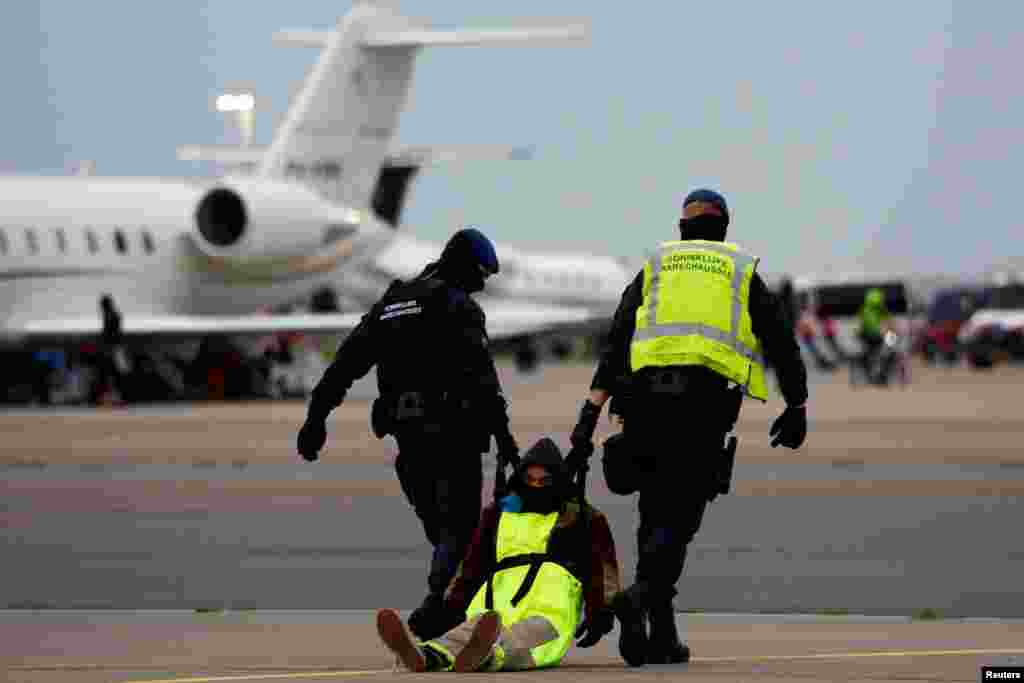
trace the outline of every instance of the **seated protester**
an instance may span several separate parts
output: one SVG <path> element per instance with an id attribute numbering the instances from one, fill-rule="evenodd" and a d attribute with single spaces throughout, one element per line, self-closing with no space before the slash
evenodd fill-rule
<path id="1" fill-rule="evenodd" d="M 576 637 L 580 647 L 591 647 L 614 627 L 614 616 L 608 604 L 621 587 L 614 545 L 607 519 L 600 511 L 576 499 L 556 443 L 544 437 L 525 454 L 509 486 L 512 493 L 485 508 L 466 557 L 448 589 L 443 605 L 434 614 L 421 615 L 432 629 L 441 624 L 450 629 L 439 638 L 423 642 L 416 641 L 395 610 L 379 610 L 377 617 L 378 632 L 387 647 L 411 671 L 483 671 L 522 670 L 558 666 Z"/>

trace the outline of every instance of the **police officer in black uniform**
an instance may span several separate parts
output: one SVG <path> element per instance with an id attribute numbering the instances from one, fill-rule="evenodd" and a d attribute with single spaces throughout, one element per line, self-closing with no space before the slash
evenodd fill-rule
<path id="1" fill-rule="evenodd" d="M 631 375 L 630 349 L 636 327 L 637 311 L 643 300 L 643 271 L 623 292 L 606 346 L 571 438 L 578 459 L 586 457 L 603 404 L 614 395 L 610 411 L 624 416 L 622 439 L 612 438 L 626 453 L 636 478 L 639 497 L 638 559 L 635 584 L 624 591 L 614 605 L 621 622 L 620 651 L 629 664 L 688 662 L 690 648 L 679 641 L 672 603 L 689 544 L 700 527 L 707 502 L 718 493 L 725 439 L 738 417 L 742 394 L 720 374 L 701 364 L 644 369 Z M 765 360 L 774 368 L 787 408 L 771 427 L 772 446 L 800 447 L 808 429 L 804 404 L 808 397 L 806 371 L 788 314 L 755 271 L 750 285 L 748 307 L 754 334 L 761 343 Z M 696 190 L 685 198 L 680 226 L 681 240 L 724 241 L 730 218 L 724 198 L 712 190 Z M 569 462 L 571 468 L 579 467 L 580 462 Z M 667 385 L 654 386 L 655 378 Z M 651 622 L 648 636 L 645 621 Z"/>
<path id="2" fill-rule="evenodd" d="M 410 629 L 423 640 L 439 636 L 424 617 L 443 603 L 444 592 L 462 560 L 480 516 L 482 479 L 481 453 L 488 451 L 493 434 L 499 459 L 514 466 L 518 463 L 518 447 L 509 429 L 507 407 L 488 346 L 484 312 L 469 294 L 483 290 L 485 279 L 498 272 L 499 266 L 493 243 L 477 229 L 469 228 L 458 231 L 446 244 L 439 260 L 428 265 L 418 276 L 407 282 L 396 280 L 340 346 L 337 356 L 313 391 L 306 420 L 298 434 L 297 450 L 307 461 L 315 461 L 326 440 L 326 417 L 340 404 L 353 383 L 377 366 L 379 397 L 373 405 L 371 423 L 377 437 L 392 434 L 400 449 L 395 464 L 401 488 L 420 519 L 433 549 L 426 599 L 409 618 Z"/>

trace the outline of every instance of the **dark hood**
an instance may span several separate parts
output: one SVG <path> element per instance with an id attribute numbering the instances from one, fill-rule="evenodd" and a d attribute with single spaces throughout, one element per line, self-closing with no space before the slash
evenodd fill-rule
<path id="1" fill-rule="evenodd" d="M 531 465 L 543 465 L 555 476 L 556 484 L 564 482 L 566 476 L 564 460 L 561 451 L 555 442 L 545 436 L 528 449 L 522 456 L 517 472 L 517 481 L 521 481 L 520 475 Z"/>
<path id="2" fill-rule="evenodd" d="M 516 511 L 546 514 L 561 509 L 568 497 L 569 491 L 565 465 L 560 449 L 549 437 L 541 439 L 524 453 L 517 468 L 510 488 L 520 500 L 522 506 Z M 552 486 L 536 488 L 525 485 L 523 475 L 530 465 L 543 465 L 554 478 Z"/>

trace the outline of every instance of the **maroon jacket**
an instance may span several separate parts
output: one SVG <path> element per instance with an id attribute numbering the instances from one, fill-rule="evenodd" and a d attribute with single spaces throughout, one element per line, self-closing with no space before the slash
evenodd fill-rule
<path id="1" fill-rule="evenodd" d="M 590 619 L 594 612 L 607 606 L 614 594 L 621 590 L 620 576 L 614 543 L 606 517 L 594 507 L 588 505 L 582 516 L 578 502 L 572 501 L 565 505 L 552 531 L 547 552 L 582 582 L 585 602 L 585 618 Z M 468 551 L 456 575 L 449 586 L 446 597 L 447 605 L 460 610 L 465 610 L 493 570 L 495 563 L 495 542 L 499 516 L 499 507 L 493 503 L 485 507 Z"/>

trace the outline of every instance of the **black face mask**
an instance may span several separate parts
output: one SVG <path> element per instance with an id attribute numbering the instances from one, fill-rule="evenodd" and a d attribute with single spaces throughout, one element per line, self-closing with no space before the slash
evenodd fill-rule
<path id="1" fill-rule="evenodd" d="M 728 222 L 726 217 L 708 213 L 704 213 L 688 219 L 681 219 L 678 223 L 682 240 L 697 240 L 724 241 Z"/>
<path id="2" fill-rule="evenodd" d="M 546 514 L 556 511 L 561 507 L 561 497 L 557 488 L 553 486 L 540 487 L 538 488 L 523 485 L 518 492 L 523 504 L 522 508 L 522 512 Z"/>
<path id="3" fill-rule="evenodd" d="M 473 265 L 458 263 L 449 263 L 441 262 L 439 271 L 440 276 L 450 285 L 459 288 L 468 293 L 480 292 L 484 289 L 485 279 L 479 268 Z"/>
<path id="4" fill-rule="evenodd" d="M 483 291 L 485 284 L 485 279 L 477 268 L 476 272 L 470 271 L 464 273 L 460 283 L 463 289 L 468 293 L 473 293 Z"/>

